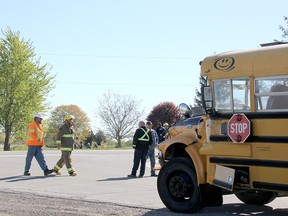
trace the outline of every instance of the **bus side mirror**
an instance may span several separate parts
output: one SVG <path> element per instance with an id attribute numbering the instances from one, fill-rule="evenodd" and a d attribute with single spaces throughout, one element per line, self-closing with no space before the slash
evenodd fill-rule
<path id="1" fill-rule="evenodd" d="M 206 112 L 210 110 L 212 110 L 213 106 L 212 94 L 212 90 L 210 86 L 203 85 L 201 89 L 202 100 L 203 108 L 204 108 Z"/>
<path id="2" fill-rule="evenodd" d="M 179 110 L 180 114 L 186 117 L 187 118 L 191 117 L 192 113 L 192 111 L 188 105 L 184 103 L 181 103 L 179 106 Z"/>

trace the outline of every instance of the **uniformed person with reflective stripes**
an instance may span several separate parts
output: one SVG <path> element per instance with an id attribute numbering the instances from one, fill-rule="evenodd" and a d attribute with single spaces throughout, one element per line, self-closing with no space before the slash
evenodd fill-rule
<path id="1" fill-rule="evenodd" d="M 133 142 L 134 154 L 133 167 L 130 175 L 127 176 L 130 178 L 137 178 L 136 174 L 140 164 L 140 171 L 138 178 L 142 178 L 143 177 L 145 173 L 145 169 L 146 161 L 148 150 L 152 143 L 152 138 L 150 130 L 147 129 L 144 121 L 140 121 L 138 125 L 139 127 L 135 132 L 134 136 L 133 137 Z M 140 163 L 140 161 L 141 162 L 141 166 Z"/>
<path id="2" fill-rule="evenodd" d="M 54 170 L 57 175 L 61 175 L 62 174 L 58 171 L 64 166 L 65 163 L 68 172 L 70 176 L 76 176 L 77 174 L 74 170 L 71 163 L 72 162 L 71 158 L 71 154 L 73 149 L 73 145 L 75 136 L 75 133 L 73 125 L 73 120 L 76 118 L 72 115 L 66 115 L 64 118 L 64 123 L 60 128 L 57 134 L 56 141 L 57 148 L 61 150 L 61 157 L 54 167 Z"/>

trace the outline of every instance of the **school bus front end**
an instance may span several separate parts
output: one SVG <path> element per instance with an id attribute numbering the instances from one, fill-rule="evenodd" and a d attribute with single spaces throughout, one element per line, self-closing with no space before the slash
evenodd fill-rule
<path id="1" fill-rule="evenodd" d="M 162 185 L 165 181 L 168 189 L 160 195 L 163 202 L 171 211 L 184 212 L 195 212 L 204 207 L 211 196 L 210 190 L 213 194 L 211 203 L 222 205 L 222 194 L 233 193 L 243 202 L 248 204 L 263 205 L 269 203 L 277 197 L 288 196 L 288 80 L 288 45 L 283 44 L 242 51 L 232 51 L 205 58 L 201 64 L 201 75 L 207 78 L 207 84 L 202 88 L 203 103 L 206 113 L 204 120 L 205 124 L 197 150 L 192 144 L 187 146 L 186 151 L 194 154 L 189 154 L 190 158 L 180 157 L 170 159 L 168 163 L 163 166 L 159 174 L 162 179 Z M 186 194 L 181 194 L 171 197 L 171 190 L 175 190 L 176 186 L 190 187 Z M 164 195 L 170 197 L 165 200 Z M 167 167 L 170 171 L 164 171 Z M 188 150 L 193 147 L 194 151 Z M 183 185 L 177 178 L 182 180 Z M 196 161 L 195 158 L 202 158 Z M 170 179 L 168 183 L 165 179 Z M 186 183 L 190 181 L 190 185 Z"/>

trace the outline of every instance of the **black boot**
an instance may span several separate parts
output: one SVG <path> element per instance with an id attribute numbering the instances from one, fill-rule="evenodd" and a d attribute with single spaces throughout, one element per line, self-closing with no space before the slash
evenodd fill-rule
<path id="1" fill-rule="evenodd" d="M 30 176 L 32 174 L 28 171 L 25 171 L 24 174 L 26 176 Z"/>
<path id="2" fill-rule="evenodd" d="M 54 169 L 48 170 L 50 169 L 46 169 L 45 171 L 44 169 L 44 175 L 46 176 L 54 172 Z"/>

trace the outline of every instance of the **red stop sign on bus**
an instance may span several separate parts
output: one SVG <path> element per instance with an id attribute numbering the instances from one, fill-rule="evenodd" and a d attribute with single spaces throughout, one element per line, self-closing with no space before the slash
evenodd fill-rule
<path id="1" fill-rule="evenodd" d="M 243 114 L 234 114 L 230 119 L 228 122 L 227 129 L 228 136 L 229 136 L 234 143 L 242 143 L 249 137 L 251 129 L 251 124 L 248 118 Z"/>

